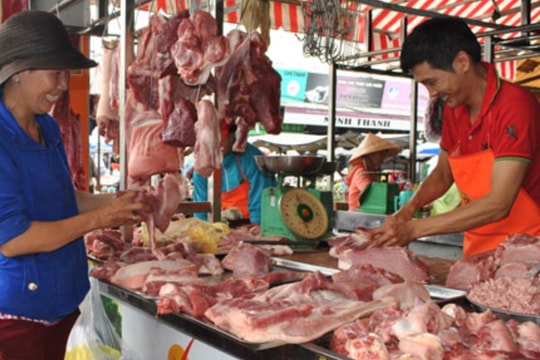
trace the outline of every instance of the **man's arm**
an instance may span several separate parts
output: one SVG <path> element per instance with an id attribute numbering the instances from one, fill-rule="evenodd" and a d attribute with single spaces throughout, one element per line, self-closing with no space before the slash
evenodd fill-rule
<path id="1" fill-rule="evenodd" d="M 420 237 L 437 234 L 461 232 L 499 220 L 507 216 L 521 187 L 528 165 L 525 160 L 499 160 L 494 163 L 491 179 L 491 190 L 485 196 L 470 202 L 459 208 L 440 215 L 428 218 L 409 221 L 397 221 L 391 224 L 386 224 L 382 227 L 374 229 L 371 234 L 374 241 L 372 246 L 388 246 L 399 245 L 403 246 Z"/>

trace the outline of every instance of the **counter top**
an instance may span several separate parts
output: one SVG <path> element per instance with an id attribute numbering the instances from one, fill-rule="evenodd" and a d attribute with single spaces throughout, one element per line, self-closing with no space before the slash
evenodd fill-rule
<path id="1" fill-rule="evenodd" d="M 407 247 L 417 254 L 429 257 L 449 259 L 454 261 L 461 258 L 463 253 L 463 233 L 452 233 L 450 234 L 442 234 L 422 237 L 417 239 L 410 243 Z M 334 229 L 339 232 L 341 231 L 350 232 L 354 231 L 358 227 L 362 227 L 371 228 L 381 226 L 384 222 L 387 215 L 365 213 L 361 212 L 347 211 L 341 211 L 339 210 L 334 212 Z"/>
<path id="2" fill-rule="evenodd" d="M 328 339 L 324 338 L 305 344 L 289 344 L 266 348 L 257 344 L 246 343 L 217 329 L 211 325 L 183 314 L 177 313 L 162 315 L 157 315 L 157 308 L 156 299 L 100 280 L 99 286 L 102 293 L 138 309 L 143 312 L 155 317 L 156 321 L 160 321 L 184 334 L 197 339 L 232 356 L 247 360 L 284 359 L 295 359 L 318 360 L 322 358 L 328 359 L 347 360 L 342 356 L 334 353 L 328 349 Z M 282 256 L 283 259 L 295 261 L 327 268 L 337 269 L 337 260 L 329 255 L 327 249 L 297 251 L 294 255 Z M 429 283 L 436 284 L 443 284 L 449 268 L 453 262 L 449 260 L 425 257 L 421 257 L 430 268 L 432 275 Z"/>
<path id="3" fill-rule="evenodd" d="M 156 321 L 161 321 L 182 333 L 194 338 L 230 355 L 245 360 L 264 360 L 295 359 L 318 360 L 322 358 L 338 360 L 346 360 L 347 358 L 334 353 L 316 342 L 301 344 L 286 344 L 266 349 L 258 344 L 250 344 L 236 340 L 233 336 L 229 336 L 210 325 L 206 325 L 201 321 L 180 313 L 174 313 L 163 315 L 157 315 L 157 307 L 156 300 L 132 291 L 100 280 L 99 287 L 101 293 L 121 302 L 136 308 L 155 317 Z"/>
<path id="4" fill-rule="evenodd" d="M 295 261 L 330 268 L 337 269 L 337 259 L 330 256 L 327 249 L 322 249 L 318 250 L 312 250 L 296 251 L 293 255 L 282 256 L 282 258 Z M 444 285 L 450 268 L 455 261 L 456 260 L 418 255 L 421 260 L 424 261 L 429 268 L 431 273 L 430 284 L 439 285 Z"/>

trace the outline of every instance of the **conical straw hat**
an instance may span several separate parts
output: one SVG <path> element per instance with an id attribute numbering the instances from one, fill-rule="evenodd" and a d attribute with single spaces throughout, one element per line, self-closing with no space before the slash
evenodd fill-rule
<path id="1" fill-rule="evenodd" d="M 381 138 L 369 132 L 366 137 L 362 141 L 349 160 L 349 163 L 366 155 L 381 151 L 387 151 L 386 157 L 390 157 L 398 154 L 402 150 L 399 146 Z"/>

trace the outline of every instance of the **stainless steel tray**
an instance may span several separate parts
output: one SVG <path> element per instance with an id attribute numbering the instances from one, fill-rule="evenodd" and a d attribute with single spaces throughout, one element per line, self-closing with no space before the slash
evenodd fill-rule
<path id="1" fill-rule="evenodd" d="M 480 304 L 474 301 L 470 300 L 467 295 L 467 299 L 475 310 L 482 312 L 489 310 L 500 318 L 501 320 L 506 321 L 513 319 L 519 322 L 524 322 L 531 321 L 539 325 L 540 325 L 540 315 L 528 314 L 514 312 L 502 310 Z"/>
<path id="2" fill-rule="evenodd" d="M 319 359 L 327 359 L 346 360 L 350 360 L 350 358 L 336 353 L 329 349 L 329 341 L 324 343 L 325 344 L 320 344 L 320 341 L 313 341 L 315 342 L 310 342 L 299 345 L 319 355 Z"/>
<path id="3" fill-rule="evenodd" d="M 427 284 L 423 286 L 428 292 L 433 300 L 438 301 L 451 301 L 466 297 L 466 292 L 462 290 L 449 288 L 447 287 L 436 285 L 431 285 Z"/>
<path id="4" fill-rule="evenodd" d="M 304 263 L 280 258 L 276 257 L 271 257 L 273 265 L 279 267 L 287 269 L 292 270 L 307 272 L 313 272 L 318 271 L 322 273 L 323 275 L 330 276 L 340 271 L 340 270 L 336 269 L 319 266 Z"/>
<path id="5" fill-rule="evenodd" d="M 231 340 L 241 344 L 253 350 L 265 350 L 289 344 L 280 341 L 276 341 L 261 343 L 253 343 L 245 341 L 226 331 L 222 330 L 215 326 L 202 320 L 198 319 L 182 313 L 175 313 L 176 316 L 178 316 L 195 324 L 206 328 L 222 336 L 226 337 Z"/>

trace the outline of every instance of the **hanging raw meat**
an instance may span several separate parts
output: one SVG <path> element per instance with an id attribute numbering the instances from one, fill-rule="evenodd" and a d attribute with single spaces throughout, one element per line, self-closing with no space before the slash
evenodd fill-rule
<path id="1" fill-rule="evenodd" d="M 127 172 L 130 178 L 134 181 L 142 184 L 146 183 L 153 174 L 176 173 L 180 167 L 177 149 L 164 143 L 161 139 L 161 132 L 163 128 L 163 123 L 159 114 L 155 111 L 144 111 L 146 112 L 136 113 L 134 117 L 131 121 L 131 131 L 128 151 L 129 155 Z"/>
<path id="2" fill-rule="evenodd" d="M 220 124 L 214 105 L 208 100 L 202 100 L 197 103 L 197 107 L 198 120 L 195 125 L 196 139 L 194 149 L 194 169 L 201 175 L 206 177 L 210 176 L 213 172 L 221 167 L 222 158 L 222 154 L 220 145 L 221 141 L 221 135 Z"/>
<path id="3" fill-rule="evenodd" d="M 144 104 L 146 110 L 157 110 L 159 106 L 159 96 L 158 83 L 160 72 L 151 64 L 154 64 L 155 44 L 153 41 L 153 35 L 150 27 L 146 27 L 140 31 L 137 53 L 135 60 L 127 69 L 127 82 L 130 88 L 133 89 L 133 93 L 137 101 Z"/>
<path id="4" fill-rule="evenodd" d="M 113 55 L 118 44 L 107 43 L 103 43 L 102 52 L 103 50 L 103 57 L 100 64 L 101 76 L 101 89 L 96 111 L 96 119 L 99 135 L 103 136 L 107 142 L 118 140 L 119 136 L 119 117 L 118 108 L 114 109 L 111 105 L 110 88 L 111 83 L 112 65 Z"/>
<path id="5" fill-rule="evenodd" d="M 281 77 L 272 67 L 271 61 L 265 54 L 267 49 L 264 41 L 258 32 L 252 32 L 249 36 L 245 33 L 238 30 L 233 30 L 227 35 L 231 49 L 231 55 L 228 60 L 223 66 L 216 69 L 217 79 L 217 105 L 220 116 L 228 123 L 237 123 L 237 138 L 232 150 L 241 151 L 245 148 L 248 131 L 260 122 L 268 133 L 277 134 L 281 133 L 282 119 L 280 108 L 280 95 Z"/>
<path id="6" fill-rule="evenodd" d="M 51 115 L 56 119 L 60 127 L 62 137 L 71 173 L 73 185 L 78 190 L 85 191 L 87 184 L 87 179 L 83 167 L 81 136 L 81 123 L 80 116 L 72 111 L 70 104 L 69 92 L 65 91 L 56 103 L 51 111 Z"/>
<path id="7" fill-rule="evenodd" d="M 215 19 L 210 13 L 200 10 L 192 13 L 189 19 L 183 19 L 178 28 L 178 39 L 171 49 L 171 53 L 177 68 L 178 73 L 186 84 L 191 85 L 198 85 L 206 83 L 213 67 L 221 65 L 226 61 L 229 55 L 229 44 L 226 38 L 218 34 L 218 27 Z"/>
<path id="8" fill-rule="evenodd" d="M 162 138 L 163 142 L 169 145 L 179 147 L 195 146 L 195 140 L 196 136 L 195 131 L 195 123 L 197 119 L 197 111 L 194 105 L 189 101 L 183 98 L 179 98 L 175 103 L 174 109 L 169 116 L 165 127 L 162 132 Z"/>
<path id="9" fill-rule="evenodd" d="M 153 15 L 150 21 L 151 30 L 153 34 L 153 40 L 155 43 L 156 56 L 154 65 L 159 73 L 159 78 L 176 73 L 176 69 L 173 57 L 170 50 L 172 46 L 178 39 L 178 34 L 177 30 L 180 23 L 183 19 L 189 18 L 189 10 L 182 10 L 172 17 L 173 18 L 168 19 L 161 15 Z"/>
<path id="10" fill-rule="evenodd" d="M 110 73 L 109 95 L 110 99 L 110 106 L 114 109 L 118 109 L 120 101 L 119 98 L 120 67 L 120 48 L 121 47 L 117 46 L 112 55 Z M 134 38 L 133 34 L 128 32 L 126 35 L 126 65 L 128 66 L 134 62 L 135 56 L 133 51 L 134 47 Z"/>

